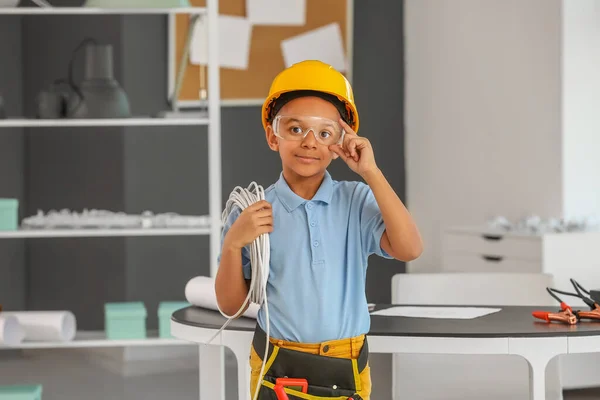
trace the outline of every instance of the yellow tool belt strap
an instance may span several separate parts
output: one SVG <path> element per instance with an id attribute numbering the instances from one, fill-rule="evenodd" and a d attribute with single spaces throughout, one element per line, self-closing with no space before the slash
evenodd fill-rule
<path id="1" fill-rule="evenodd" d="M 269 351 L 264 376 L 259 382 L 260 388 L 258 400 L 276 400 L 277 398 L 273 390 L 277 378 L 303 378 L 308 382 L 308 393 L 304 394 L 298 390 L 286 389 L 290 400 L 301 399 L 336 399 L 345 400 L 354 395 L 360 390 L 360 374 L 367 365 L 369 353 L 366 337 L 357 359 L 332 357 L 292 350 L 269 343 Z M 252 344 L 257 354 L 263 358 L 267 341 L 265 333 L 257 323 Z"/>

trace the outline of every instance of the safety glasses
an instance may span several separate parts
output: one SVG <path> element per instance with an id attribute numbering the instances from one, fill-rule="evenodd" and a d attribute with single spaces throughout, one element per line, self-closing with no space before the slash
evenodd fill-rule
<path id="1" fill-rule="evenodd" d="M 272 126 L 275 135 L 281 139 L 293 141 L 302 141 L 311 130 L 315 138 L 320 143 L 327 146 L 341 143 L 345 132 L 341 125 L 337 122 L 327 118 L 310 116 L 300 116 L 278 115 L 273 121 Z"/>

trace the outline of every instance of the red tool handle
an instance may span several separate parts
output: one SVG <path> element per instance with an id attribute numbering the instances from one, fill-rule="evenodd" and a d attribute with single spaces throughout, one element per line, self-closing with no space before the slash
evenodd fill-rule
<path id="1" fill-rule="evenodd" d="M 545 321 L 550 322 L 550 320 L 548 316 L 549 314 L 549 312 L 539 311 L 534 311 L 532 314 L 534 318 L 540 319 Z"/>
<path id="2" fill-rule="evenodd" d="M 563 302 L 561 302 L 560 305 L 561 306 L 561 310 L 565 311 L 568 310 L 572 312 L 572 308 L 567 304 Z"/>
<path id="3" fill-rule="evenodd" d="M 306 379 L 298 378 L 277 378 L 275 383 L 274 390 L 277 396 L 278 400 L 290 400 L 285 392 L 284 388 L 288 386 L 292 386 L 301 387 L 302 393 L 307 393 L 308 387 L 308 383 Z"/>
<path id="4" fill-rule="evenodd" d="M 289 398 L 286 393 L 284 389 L 284 386 L 280 384 L 276 384 L 274 387 L 274 390 L 278 400 L 289 400 Z"/>

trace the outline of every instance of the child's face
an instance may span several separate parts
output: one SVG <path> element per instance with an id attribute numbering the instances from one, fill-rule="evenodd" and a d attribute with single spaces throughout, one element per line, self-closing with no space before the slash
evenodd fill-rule
<path id="1" fill-rule="evenodd" d="M 270 124 L 265 132 L 269 146 L 272 150 L 279 152 L 284 170 L 292 171 L 299 176 L 306 177 L 322 174 L 337 155 L 330 150 L 327 144 L 317 140 L 311 129 L 302 140 L 293 140 L 283 139 L 275 134 L 273 128 Z M 295 131 L 300 132 L 315 124 L 316 134 L 324 138 L 330 137 L 334 130 L 328 127 L 329 121 L 333 122 L 339 130 L 340 114 L 334 105 L 323 99 L 316 97 L 301 97 L 284 104 L 277 116 L 296 117 L 299 122 L 299 127 L 294 127 Z"/>

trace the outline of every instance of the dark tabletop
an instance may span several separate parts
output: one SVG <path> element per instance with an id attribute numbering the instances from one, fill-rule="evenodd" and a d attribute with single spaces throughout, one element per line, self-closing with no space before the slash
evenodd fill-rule
<path id="1" fill-rule="evenodd" d="M 489 337 L 548 337 L 571 336 L 585 336 L 600 335 L 600 321 L 579 321 L 577 325 L 571 326 L 556 322 L 548 323 L 533 318 L 532 311 L 546 311 L 557 312 L 559 308 L 545 307 L 507 306 L 485 306 L 492 308 L 501 308 L 501 311 L 477 318 L 471 319 L 438 319 L 372 315 L 369 336 L 409 336 L 478 338 Z M 227 321 L 219 312 L 191 306 L 177 311 L 172 316 L 172 320 L 187 325 L 213 329 L 219 329 Z M 227 325 L 226 330 L 253 331 L 257 320 L 241 317 Z M 391 307 L 393 305 L 377 305 L 374 310 L 379 310 Z"/>

